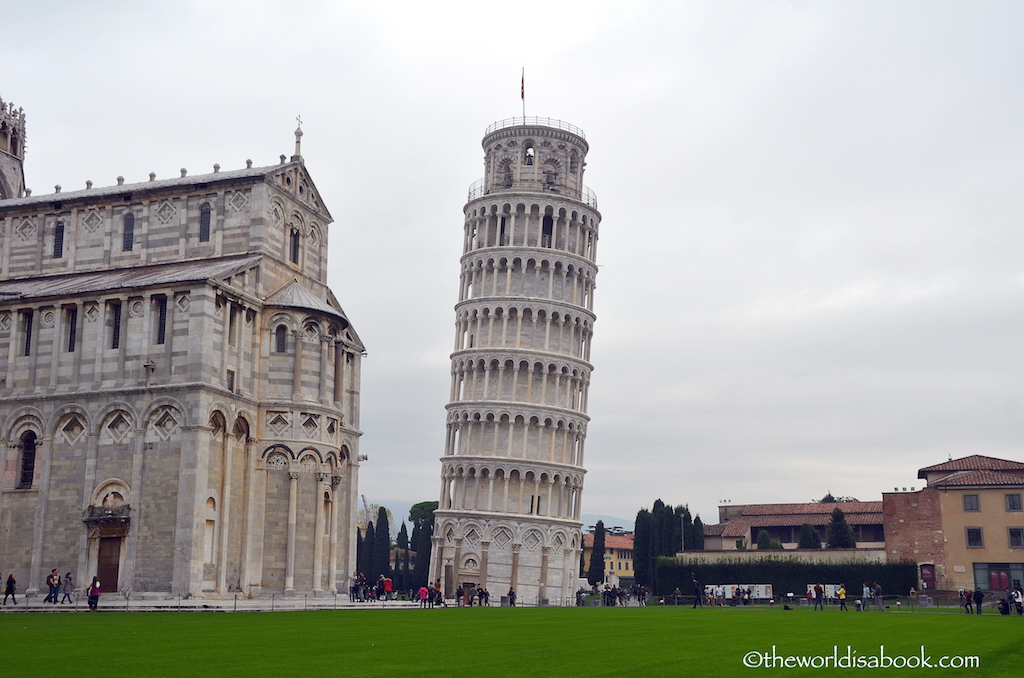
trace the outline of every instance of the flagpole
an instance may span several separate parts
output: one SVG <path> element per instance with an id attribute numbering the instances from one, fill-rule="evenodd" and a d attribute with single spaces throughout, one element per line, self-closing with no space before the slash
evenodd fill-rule
<path id="1" fill-rule="evenodd" d="M 522 70 L 521 83 L 521 94 L 524 125 L 526 121 L 525 110 L 525 66 Z"/>

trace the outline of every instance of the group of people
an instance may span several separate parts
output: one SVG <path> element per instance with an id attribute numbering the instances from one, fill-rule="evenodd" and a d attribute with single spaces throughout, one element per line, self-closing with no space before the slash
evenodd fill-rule
<path id="1" fill-rule="evenodd" d="M 1005 598 L 998 600 L 997 605 L 1000 612 L 1007 615 L 1015 612 L 1019 616 L 1024 615 L 1024 591 L 1020 586 L 1016 586 L 1012 589 L 1008 589 Z M 985 594 L 980 588 L 976 588 L 973 592 L 969 589 L 960 588 L 958 592 L 961 606 L 968 614 L 981 614 Z"/>
<path id="2" fill-rule="evenodd" d="M 474 603 L 478 606 L 490 606 L 490 594 L 484 587 L 478 587 L 474 584 L 469 584 L 465 588 L 461 585 L 456 588 L 456 597 L 459 606 L 472 607 Z"/>
<path id="3" fill-rule="evenodd" d="M 369 602 L 381 600 L 395 600 L 395 592 L 393 580 L 381 574 L 374 584 L 369 584 L 364 574 L 360 572 L 353 572 L 350 579 L 349 597 L 352 602 Z"/>
<path id="4" fill-rule="evenodd" d="M 54 568 L 45 580 L 49 592 L 42 602 L 54 604 L 74 604 L 74 594 L 77 587 L 72 573 L 66 573 L 62 579 L 60 571 Z M 17 606 L 17 581 L 13 573 L 9 573 L 3 589 L 4 597 L 2 605 L 6 606 L 9 598 L 13 600 L 13 604 Z M 97 611 L 101 585 L 98 577 L 93 577 L 92 581 L 87 589 L 89 611 Z"/>

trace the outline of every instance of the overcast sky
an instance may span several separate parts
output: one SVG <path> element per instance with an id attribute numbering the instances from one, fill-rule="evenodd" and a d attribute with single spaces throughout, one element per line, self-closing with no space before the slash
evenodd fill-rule
<path id="1" fill-rule="evenodd" d="M 526 68 L 526 114 L 554 117 L 582 127 L 590 144 L 586 176 L 602 214 L 583 512 L 630 519 L 656 498 L 689 505 L 709 523 L 716 522 L 718 503 L 805 502 L 831 492 L 872 501 L 896 487 L 920 486 L 917 468 L 974 453 L 1024 461 L 1024 189 L 1024 4 L 1017 2 L 557 2 L 107 2 L 17 2 L 4 10 L 0 96 L 27 111 L 27 183 L 34 195 L 98 185 L 191 173 L 273 164 L 292 152 L 296 115 L 303 117 L 303 157 L 332 215 L 329 282 L 368 348 L 362 383 L 362 494 L 402 515 L 413 502 L 438 499 L 466 188 L 483 173 L 481 138 L 490 122 L 521 114 L 520 72 Z"/>

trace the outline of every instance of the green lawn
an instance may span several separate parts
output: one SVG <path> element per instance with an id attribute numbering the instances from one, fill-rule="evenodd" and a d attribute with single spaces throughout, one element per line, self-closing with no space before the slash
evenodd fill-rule
<path id="1" fill-rule="evenodd" d="M 940 671 L 943 676 L 1024 676 L 1024 618 L 989 614 L 971 617 L 959 614 L 850 612 L 766 609 L 692 609 L 683 607 L 587 609 L 527 608 L 360 610 L 259 613 L 45 613 L 0 615 L 0 675 L 24 678 L 38 676 L 87 677 L 286 676 L 309 678 L 320 676 L 427 676 L 443 678 L 459 676 L 636 676 L 647 678 L 663 676 L 822 675 L 847 674 L 863 676 L 900 674 L 906 670 L 745 668 L 742 657 L 750 651 L 769 652 L 775 644 L 778 655 L 831 655 L 835 644 L 843 655 L 850 644 L 859 656 L 877 654 L 882 644 L 886 655 L 920 655 L 922 643 L 935 663 L 944 655 L 977 655 L 981 669 Z"/>

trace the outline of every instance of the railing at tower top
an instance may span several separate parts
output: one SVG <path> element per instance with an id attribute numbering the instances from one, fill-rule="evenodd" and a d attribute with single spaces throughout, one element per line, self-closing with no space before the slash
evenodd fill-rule
<path id="1" fill-rule="evenodd" d="M 525 126 L 539 126 L 557 129 L 569 132 L 585 140 L 585 135 L 581 129 L 569 123 L 557 119 L 533 116 L 528 117 L 516 117 L 503 119 L 492 124 L 485 130 L 485 136 L 498 130 L 510 127 Z"/>
<path id="2" fill-rule="evenodd" d="M 584 185 L 581 191 L 563 186 L 541 182 L 521 182 L 514 186 L 487 186 L 485 179 L 481 178 L 473 183 L 468 190 L 467 202 L 471 201 L 486 195 L 526 191 L 535 191 L 565 196 L 580 201 L 594 209 L 598 209 L 596 194 L 588 187 Z"/>

